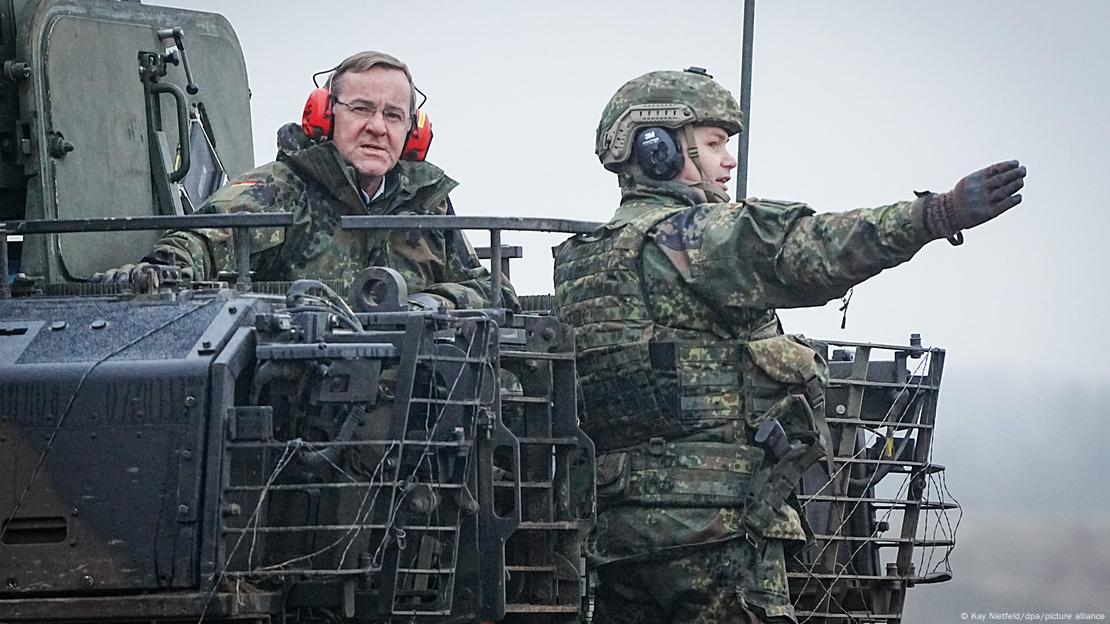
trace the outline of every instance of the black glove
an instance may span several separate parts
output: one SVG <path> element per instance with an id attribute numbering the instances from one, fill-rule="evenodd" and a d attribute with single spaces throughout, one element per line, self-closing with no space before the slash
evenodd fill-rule
<path id="1" fill-rule="evenodd" d="M 946 193 L 930 195 L 926 205 L 926 224 L 934 235 L 945 237 L 955 243 L 961 242 L 960 230 L 977 226 L 998 216 L 1022 201 L 1022 196 L 1016 193 L 1023 188 L 1026 169 L 1015 160 L 995 164 L 966 176 L 958 182 L 953 190 Z"/>
<path id="2" fill-rule="evenodd" d="M 126 264 L 102 273 L 95 273 L 89 280 L 95 283 L 112 284 L 130 287 L 138 291 L 153 291 L 161 286 L 180 281 L 180 271 L 179 267 L 145 262 L 141 262 L 137 264 Z"/>

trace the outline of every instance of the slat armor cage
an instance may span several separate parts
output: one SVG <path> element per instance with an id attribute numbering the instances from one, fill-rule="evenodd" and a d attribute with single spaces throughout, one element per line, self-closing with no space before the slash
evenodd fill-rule
<path id="1" fill-rule="evenodd" d="M 933 434 L 945 354 L 942 349 L 921 347 L 919 337 L 913 335 L 910 346 L 826 341 L 831 379 L 826 390 L 826 417 L 832 438 L 831 461 L 817 463 L 803 477 L 797 498 L 813 531 L 815 543 L 795 554 L 788 564 L 789 586 L 799 622 L 824 623 L 901 623 L 906 591 L 913 585 L 950 580 L 949 555 L 954 546 L 961 509 L 948 492 L 944 479 L 944 467 L 933 461 Z"/>
<path id="2" fill-rule="evenodd" d="M 567 328 L 550 316 L 517 315 L 510 326 L 502 328 L 484 315 L 458 316 L 433 321 L 429 315 L 397 313 L 378 323 L 367 323 L 362 339 L 397 346 L 378 353 L 370 381 L 380 388 L 377 401 L 362 408 L 342 407 L 306 411 L 317 415 L 292 423 L 273 415 L 282 408 L 279 393 L 267 394 L 254 379 L 254 388 L 272 407 L 236 407 L 224 441 L 223 579 L 230 589 L 238 586 L 287 591 L 286 611 L 345 605 L 347 612 L 401 620 L 444 621 L 471 614 L 481 620 L 567 622 L 580 618 L 584 573 L 579 551 L 593 514 L 593 446 L 576 424 L 573 352 Z M 288 353 L 259 349 L 259 359 L 277 367 Z M 320 436 L 318 431 L 344 431 L 344 421 L 354 418 L 353 435 Z M 335 401 L 346 400 L 338 386 Z M 329 396 L 315 397 L 323 407 Z"/>

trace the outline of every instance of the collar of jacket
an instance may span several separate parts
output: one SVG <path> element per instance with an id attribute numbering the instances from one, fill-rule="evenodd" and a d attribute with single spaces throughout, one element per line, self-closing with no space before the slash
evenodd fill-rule
<path id="1" fill-rule="evenodd" d="M 422 189 L 437 185 L 432 199 L 437 203 L 459 184 L 449 177 L 439 167 L 427 162 L 399 161 L 395 167 L 387 173 L 384 182 L 386 189 L 367 206 L 357 185 L 357 176 L 354 170 L 339 153 L 332 141 L 312 142 L 300 131 L 298 124 L 287 124 L 278 131 L 278 160 L 285 163 L 300 175 L 323 186 L 338 200 L 356 213 L 385 214 L 411 199 Z"/>
<path id="2" fill-rule="evenodd" d="M 368 208 L 371 214 L 382 214 L 393 213 L 397 207 L 407 204 L 419 193 L 424 192 L 425 196 L 420 203 L 431 208 L 447 197 L 448 193 L 458 186 L 458 182 L 447 176 L 443 170 L 429 162 L 400 161 L 387 175 L 385 181 L 385 191 L 370 203 Z M 411 209 L 406 212 L 417 212 Z"/>
<path id="3" fill-rule="evenodd" d="M 693 189 L 686 185 L 674 182 L 658 182 L 650 185 L 640 184 L 621 186 L 622 193 L 621 204 L 616 213 L 613 221 L 624 221 L 647 208 L 676 207 L 696 206 L 700 203 Z"/>

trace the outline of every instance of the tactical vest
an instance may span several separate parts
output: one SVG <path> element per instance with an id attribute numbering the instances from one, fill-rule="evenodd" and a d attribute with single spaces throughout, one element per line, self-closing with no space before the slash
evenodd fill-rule
<path id="1" fill-rule="evenodd" d="M 625 223 L 611 223 L 595 233 L 571 238 L 556 251 L 556 313 L 575 328 L 578 373 L 584 404 L 583 427 L 601 451 L 626 447 L 658 437 L 670 440 L 708 429 L 735 427 L 742 414 L 743 394 L 741 365 L 743 346 L 749 341 L 781 334 L 774 311 L 761 312 L 745 326 L 728 326 L 721 315 L 692 293 L 676 274 L 674 280 L 647 282 L 643 273 L 642 258 L 649 231 L 657 224 L 687 207 L 648 208 Z"/>
<path id="2" fill-rule="evenodd" d="M 764 517 L 747 519 L 764 536 L 771 525 L 782 526 L 783 505 L 803 471 L 824 453 L 815 433 L 822 404 L 821 389 L 826 377 L 824 361 L 799 338 L 783 335 L 774 310 L 754 311 L 746 320 L 732 321 L 695 294 L 676 271 L 672 279 L 646 279 L 643 260 L 653 227 L 666 219 L 689 208 L 684 206 L 648 207 L 625 222 L 613 222 L 593 233 L 576 236 L 558 247 L 555 255 L 556 313 L 575 329 L 577 369 L 583 404 L 582 426 L 603 454 L 626 449 L 612 458 L 599 457 L 599 505 L 605 506 L 605 480 L 613 478 L 615 503 L 705 506 L 746 506 Z M 751 441 L 755 428 L 766 418 L 775 418 L 793 438 L 808 436 L 811 444 L 773 462 Z M 799 529 L 796 515 L 786 524 Z M 692 468 L 702 476 L 683 475 Z"/>

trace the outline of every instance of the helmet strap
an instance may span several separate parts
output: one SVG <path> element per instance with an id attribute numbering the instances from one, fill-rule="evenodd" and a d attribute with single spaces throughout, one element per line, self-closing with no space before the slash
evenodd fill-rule
<path id="1" fill-rule="evenodd" d="M 699 153 L 695 139 L 692 124 L 687 124 L 683 126 L 686 145 L 686 152 L 699 174 L 700 182 L 689 186 L 703 190 L 708 203 L 726 203 L 730 201 L 730 197 L 726 192 L 722 192 L 719 187 L 707 178 L 700 164 Z"/>

